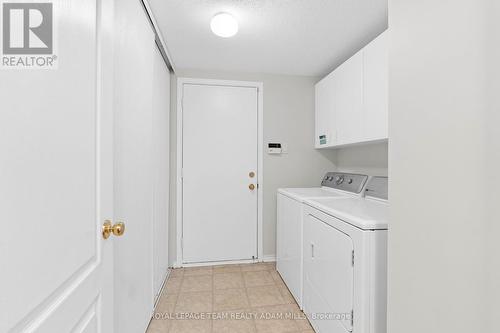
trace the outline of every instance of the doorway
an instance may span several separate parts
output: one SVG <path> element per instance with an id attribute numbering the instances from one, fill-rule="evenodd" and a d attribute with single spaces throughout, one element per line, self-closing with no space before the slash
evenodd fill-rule
<path id="1" fill-rule="evenodd" d="M 239 81 L 227 81 L 178 78 L 178 89 L 177 180 L 177 263 L 184 265 L 253 261 L 258 259 L 262 252 L 262 90 L 262 83 Z"/>

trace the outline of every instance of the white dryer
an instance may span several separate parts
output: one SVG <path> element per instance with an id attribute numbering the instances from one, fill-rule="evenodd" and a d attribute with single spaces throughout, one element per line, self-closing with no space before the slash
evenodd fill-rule
<path id="1" fill-rule="evenodd" d="M 365 190 L 366 198 L 320 198 L 306 199 L 304 209 L 303 272 L 303 309 L 308 316 L 316 333 L 344 333 L 348 332 L 365 333 L 386 333 L 387 253 L 388 206 L 387 197 L 387 177 L 374 177 L 369 180 Z"/>
<path id="2" fill-rule="evenodd" d="M 320 187 L 308 188 L 283 188 L 278 190 L 277 201 L 277 269 L 290 291 L 301 308 L 302 308 L 303 271 L 303 257 L 302 253 L 303 249 L 303 202 L 308 199 L 317 198 L 355 198 L 360 196 L 369 176 L 363 175 L 329 172 L 324 177 Z"/>

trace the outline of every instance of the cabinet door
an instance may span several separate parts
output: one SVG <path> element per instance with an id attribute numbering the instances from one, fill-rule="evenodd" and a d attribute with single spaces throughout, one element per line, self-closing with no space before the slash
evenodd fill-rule
<path id="1" fill-rule="evenodd" d="M 364 121 L 364 132 L 365 140 L 376 140 L 388 138 L 388 77 L 387 32 L 386 31 L 365 47 L 363 56 L 364 66 L 364 103 L 363 107 Z"/>
<path id="2" fill-rule="evenodd" d="M 315 113 L 316 117 L 315 122 L 316 127 L 315 136 L 315 148 L 328 147 L 334 145 L 336 141 L 335 122 L 335 93 L 336 77 L 335 73 L 332 73 L 316 84 L 315 91 Z"/>
<path id="3" fill-rule="evenodd" d="M 363 59 L 362 52 L 359 52 L 344 63 L 336 70 L 335 103 L 336 118 L 337 144 L 348 144 L 363 141 L 363 130 L 362 126 L 363 120 L 362 108 L 363 104 Z"/>
<path id="4" fill-rule="evenodd" d="M 351 314 L 353 307 L 353 270 L 352 259 L 353 243 L 349 236 L 311 215 L 306 215 L 304 222 L 303 258 L 304 262 L 304 282 L 303 297 L 304 309 L 307 314 L 333 314 L 344 315 L 343 319 L 330 320 L 323 318 L 310 318 L 315 331 L 319 333 L 343 333 L 352 331 Z"/>

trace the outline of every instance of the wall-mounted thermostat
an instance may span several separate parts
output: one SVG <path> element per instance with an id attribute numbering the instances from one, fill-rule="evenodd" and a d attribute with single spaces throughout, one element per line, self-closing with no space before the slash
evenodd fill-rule
<path id="1" fill-rule="evenodd" d="M 281 143 L 268 143 L 268 154 L 281 154 L 282 152 L 282 148 Z"/>

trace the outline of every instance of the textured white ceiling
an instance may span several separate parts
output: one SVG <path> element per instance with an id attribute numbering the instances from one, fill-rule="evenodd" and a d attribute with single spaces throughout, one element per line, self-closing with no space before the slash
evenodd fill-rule
<path id="1" fill-rule="evenodd" d="M 164 37 L 174 65 L 178 68 L 217 71 L 254 72 L 299 75 L 323 76 L 336 67 L 387 28 L 387 0 L 148 0 Z M 215 36 L 210 29 L 210 20 L 217 12 L 228 12 L 234 15 L 239 22 L 239 33 L 234 37 L 226 39 Z"/>

